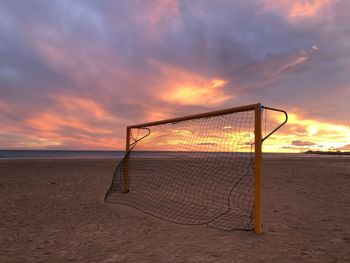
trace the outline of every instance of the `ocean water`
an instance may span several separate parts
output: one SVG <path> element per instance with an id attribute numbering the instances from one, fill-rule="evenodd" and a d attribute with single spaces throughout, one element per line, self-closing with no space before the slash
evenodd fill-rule
<path id="1" fill-rule="evenodd" d="M 100 158 L 122 158 L 126 152 L 122 151 L 98 151 L 54 150 L 0 150 L 0 159 L 77 159 Z M 250 153 L 237 153 L 217 152 L 213 153 L 209 152 L 162 152 L 156 151 L 152 152 L 138 151 L 133 153 L 133 157 L 146 158 L 155 158 L 159 157 L 164 158 L 195 158 L 226 157 L 240 156 L 244 155 L 246 156 Z M 346 156 L 341 156 L 321 155 L 315 154 L 293 153 L 263 153 L 263 159 L 278 158 L 350 158 L 350 155 Z"/>
<path id="2" fill-rule="evenodd" d="M 124 151 L 80 151 L 58 150 L 0 150 L 0 159 L 65 159 L 96 158 L 122 158 L 124 155 Z"/>
<path id="3" fill-rule="evenodd" d="M 125 151 L 80 151 L 58 150 L 0 150 L 0 159 L 71 159 L 94 158 L 121 158 L 125 156 Z M 132 157 L 143 158 L 197 158 L 224 157 L 230 157 L 234 155 L 242 155 L 242 153 L 206 152 L 179 152 L 169 151 L 165 152 L 157 151 L 132 151 Z M 243 153 L 243 155 L 247 155 L 250 153 Z"/>

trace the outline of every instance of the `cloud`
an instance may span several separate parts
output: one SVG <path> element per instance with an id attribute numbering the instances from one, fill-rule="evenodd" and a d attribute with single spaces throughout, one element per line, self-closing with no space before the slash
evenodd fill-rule
<path id="1" fill-rule="evenodd" d="M 2 130 L 1 148 L 43 148 L 47 147 L 72 148 L 122 148 L 126 125 L 258 102 L 292 111 L 299 119 L 287 130 L 294 136 L 292 140 L 309 141 L 306 136 L 317 137 L 327 134 L 327 140 L 338 140 L 321 123 L 343 127 L 349 125 L 348 114 L 350 51 L 349 41 L 350 7 L 349 1 L 276 1 L 272 0 L 203 2 L 170 0 L 145 3 L 130 1 L 105 2 L 97 1 L 54 1 L 50 2 L 36 0 L 29 2 L 1 1 L 0 8 L 0 119 Z M 342 136 L 336 129 L 335 136 Z"/>
<path id="2" fill-rule="evenodd" d="M 280 1 L 270 0 L 264 0 L 264 11 L 281 11 L 287 14 L 288 18 L 291 20 L 314 17 L 318 15 L 321 10 L 331 3 L 329 0 L 300 0 L 292 1 L 284 0 Z"/>
<path id="3" fill-rule="evenodd" d="M 161 79 L 163 79 L 159 85 L 159 92 L 160 94 L 159 99 L 167 102 L 182 105 L 217 105 L 231 98 L 232 96 L 225 94 L 224 88 L 227 81 L 220 79 L 209 79 L 202 76 L 191 73 L 166 65 L 161 65 L 159 66 L 161 73 Z"/>
<path id="4" fill-rule="evenodd" d="M 263 146 L 265 151 L 276 151 L 276 148 L 293 152 L 297 152 L 304 149 L 319 150 L 326 150 L 345 147 L 345 145 L 349 144 L 350 132 L 350 127 L 345 125 L 341 125 L 308 119 L 300 114 L 295 114 L 289 111 L 289 119 L 287 124 L 282 129 L 278 131 L 265 141 Z M 271 130 L 279 124 L 283 122 L 284 118 L 283 114 L 270 112 L 267 115 L 266 128 L 267 132 Z"/>
<path id="5" fill-rule="evenodd" d="M 217 143 L 211 142 L 201 142 L 196 144 L 199 144 L 197 145 L 209 146 L 213 146 L 217 145 Z"/>
<path id="6" fill-rule="evenodd" d="M 346 151 L 350 151 L 350 144 L 348 144 L 346 145 L 342 146 L 344 147 L 340 147 L 340 150 Z"/>
<path id="7" fill-rule="evenodd" d="M 315 143 L 307 141 L 295 140 L 294 139 L 291 143 L 292 146 L 303 146 L 301 147 L 308 146 L 312 146 L 316 145 Z"/>

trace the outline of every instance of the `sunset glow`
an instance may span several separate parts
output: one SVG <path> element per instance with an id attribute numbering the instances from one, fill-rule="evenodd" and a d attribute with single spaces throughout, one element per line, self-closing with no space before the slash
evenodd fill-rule
<path id="1" fill-rule="evenodd" d="M 162 95 L 163 100 L 178 104 L 196 105 L 211 104 L 217 105 L 231 98 L 229 96 L 225 95 L 221 89 L 223 88 L 226 82 L 223 80 L 214 79 L 210 81 L 203 80 L 199 80 L 198 83 L 192 84 L 175 84 L 173 88 L 169 91 Z"/>
<path id="2" fill-rule="evenodd" d="M 264 150 L 271 152 L 300 152 L 308 150 L 322 151 L 337 150 L 346 150 L 347 145 L 349 144 L 350 132 L 350 127 L 345 125 L 340 125 L 312 120 L 302 118 L 293 113 L 289 113 L 289 117 L 288 126 L 286 127 L 280 132 L 272 137 L 264 143 Z M 272 114 L 271 119 L 272 125 L 276 125 L 276 123 L 280 123 L 284 120 L 277 114 Z"/>
<path id="3" fill-rule="evenodd" d="M 287 13 L 290 20 L 294 20 L 304 18 L 308 18 L 317 16 L 321 10 L 327 6 L 331 1 L 327 0 L 282 0 L 278 1 L 272 0 L 263 0 L 266 10 L 273 10 L 285 12 Z"/>
<path id="4" fill-rule="evenodd" d="M 289 123 L 264 143 L 264 152 L 302 152 L 308 150 L 335 150 L 350 151 L 350 126 L 349 115 L 350 79 L 349 75 L 350 63 L 350 37 L 348 33 L 350 25 L 350 6 L 348 1 L 308 0 L 281 1 L 273 0 L 261 0 L 242 2 L 224 0 L 215 3 L 171 0 L 153 1 L 147 4 L 135 1 L 119 1 L 104 3 L 98 1 L 80 2 L 63 1 L 41 2 L 36 0 L 19 4 L 14 1 L 6 1 L 0 4 L 0 149 L 44 149 L 123 150 L 125 146 L 125 129 L 127 125 L 176 117 L 260 102 L 264 105 L 284 109 L 289 113 Z M 233 123 L 220 127 L 225 137 L 195 137 L 200 145 L 225 145 L 219 149 L 224 151 L 236 134 L 230 133 Z M 283 121 L 283 115 L 271 112 L 266 115 L 266 131 L 271 130 Z M 188 131 L 174 130 L 172 136 L 161 143 L 180 144 L 190 135 Z"/>

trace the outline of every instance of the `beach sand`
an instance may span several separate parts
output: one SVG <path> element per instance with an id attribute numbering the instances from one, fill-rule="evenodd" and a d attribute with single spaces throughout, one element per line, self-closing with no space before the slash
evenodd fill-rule
<path id="1" fill-rule="evenodd" d="M 248 231 L 222 231 L 202 226 L 183 226 L 157 219 L 127 206 L 104 203 L 103 198 L 110 184 L 117 160 L 113 159 L 47 160 L 0 160 L 0 262 L 202 262 L 350 262 L 350 158 L 313 157 L 309 158 L 268 158 L 264 160 L 264 233 L 258 236 Z"/>

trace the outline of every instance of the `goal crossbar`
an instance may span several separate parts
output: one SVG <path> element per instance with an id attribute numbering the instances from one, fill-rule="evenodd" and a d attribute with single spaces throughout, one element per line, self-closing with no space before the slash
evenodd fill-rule
<path id="1" fill-rule="evenodd" d="M 238 107 L 234 107 L 221 110 L 219 110 L 208 112 L 198 114 L 190 115 L 174 118 L 167 119 L 158 121 L 144 123 L 140 124 L 132 125 L 127 126 L 127 129 L 136 128 L 148 127 L 158 125 L 169 123 L 172 123 L 182 121 L 191 120 L 209 117 L 228 114 L 232 113 L 236 113 L 246 111 L 258 109 L 262 109 L 260 108 L 263 107 L 261 103 L 255 103 L 257 104 L 252 104 Z"/>

